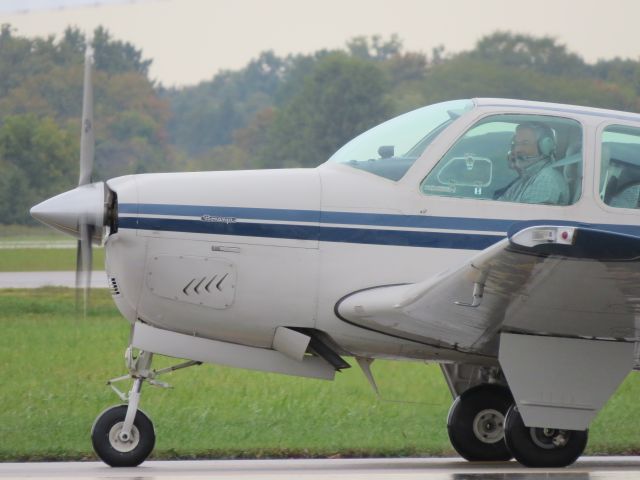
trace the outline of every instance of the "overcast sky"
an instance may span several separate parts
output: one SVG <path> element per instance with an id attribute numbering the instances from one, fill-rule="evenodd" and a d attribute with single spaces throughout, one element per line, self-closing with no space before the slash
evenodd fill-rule
<path id="1" fill-rule="evenodd" d="M 292 53 L 309 53 L 319 49 L 341 47 L 353 36 L 381 34 L 386 37 L 396 32 L 403 41 L 406 50 L 429 52 L 434 47 L 442 43 L 450 53 L 470 49 L 479 38 L 498 29 L 540 35 L 551 35 L 590 62 L 611 57 L 640 58 L 640 0 L 541 0 L 533 1 L 505 0 L 450 0 L 446 1 L 412 0 L 134 0 L 0 0 L 0 23 L 11 23 L 19 34 L 29 36 L 59 34 L 70 24 L 89 32 L 98 25 L 104 25 L 118 39 L 129 41 L 142 50 L 145 57 L 154 59 L 150 76 L 167 86 L 193 84 L 210 79 L 219 69 L 239 69 L 262 51 L 270 49 L 281 55 Z"/>

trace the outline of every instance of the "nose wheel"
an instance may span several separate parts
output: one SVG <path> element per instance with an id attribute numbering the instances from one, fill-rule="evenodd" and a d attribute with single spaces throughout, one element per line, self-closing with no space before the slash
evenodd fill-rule
<path id="1" fill-rule="evenodd" d="M 151 420 L 141 410 L 136 410 L 133 423 L 128 431 L 124 428 L 128 405 L 119 405 L 110 408 L 99 415 L 92 428 L 91 437 L 94 450 L 101 460 L 113 467 L 133 467 L 139 465 L 149 456 L 155 445 L 155 432 Z"/>
<path id="2" fill-rule="evenodd" d="M 513 457 L 506 446 L 504 439 L 504 426 L 505 416 L 513 401 L 510 391 L 505 387 L 495 384 L 482 384 L 467 390 L 457 397 L 450 409 L 447 424 L 447 429 L 452 446 L 462 457 L 470 461 L 506 461 Z"/>
<path id="3" fill-rule="evenodd" d="M 588 439 L 588 432 L 553 428 L 546 428 L 526 427 L 517 408 L 514 404 L 507 413 L 505 420 L 505 438 L 507 446 L 517 461 L 528 467 L 539 467 L 544 468 L 565 467 L 574 463 L 583 452 L 586 447 Z"/>
<path id="4" fill-rule="evenodd" d="M 151 370 L 151 364 L 153 356 L 152 352 L 140 351 L 138 356 L 134 356 L 133 350 L 131 346 L 125 351 L 125 360 L 129 373 L 123 376 L 111 380 L 107 383 L 126 404 L 112 407 L 100 414 L 94 423 L 91 433 L 92 442 L 95 453 L 107 464 L 113 467 L 134 467 L 140 464 L 149 456 L 155 445 L 155 432 L 152 422 L 145 413 L 138 409 L 143 382 L 160 387 L 169 388 L 168 384 L 157 380 L 158 375 L 201 364 L 196 361 L 189 361 L 159 370 Z M 114 384 L 118 382 L 133 380 L 133 384 L 128 394 L 123 393 Z"/>

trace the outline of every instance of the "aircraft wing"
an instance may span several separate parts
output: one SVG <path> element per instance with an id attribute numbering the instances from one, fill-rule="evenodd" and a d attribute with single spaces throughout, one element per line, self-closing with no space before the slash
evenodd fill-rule
<path id="1" fill-rule="evenodd" d="M 639 337 L 635 319 L 640 311 L 640 237 L 580 226 L 537 225 L 512 232 L 501 241 L 482 251 L 462 265 L 419 283 L 376 287 L 356 292 L 343 298 L 336 307 L 337 314 L 345 321 L 358 326 L 409 340 L 471 353 L 498 356 L 499 333 L 514 333 L 588 339 L 633 341 Z"/>

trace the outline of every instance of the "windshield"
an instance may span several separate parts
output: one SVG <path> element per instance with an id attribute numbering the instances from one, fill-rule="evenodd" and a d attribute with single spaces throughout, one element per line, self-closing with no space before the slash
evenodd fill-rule
<path id="1" fill-rule="evenodd" d="M 356 137 L 341 148 L 330 158 L 328 162 L 337 162 L 375 174 L 394 181 L 400 179 L 439 133 L 462 114 L 472 108 L 473 104 L 471 100 L 457 100 L 432 105 L 418 109 L 396 117 L 373 128 Z"/>

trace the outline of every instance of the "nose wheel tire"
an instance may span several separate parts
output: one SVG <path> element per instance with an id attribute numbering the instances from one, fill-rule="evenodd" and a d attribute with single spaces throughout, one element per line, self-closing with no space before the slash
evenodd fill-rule
<path id="1" fill-rule="evenodd" d="M 504 439 L 504 421 L 506 413 L 514 401 L 511 394 L 506 387 L 494 384 L 482 384 L 467 390 L 457 397 L 452 405 L 448 416 L 447 427 L 450 440 L 453 447 L 464 459 L 471 461 L 506 461 L 511 459 L 512 455 L 506 446 Z"/>
<path id="2" fill-rule="evenodd" d="M 142 411 L 138 410 L 130 433 L 126 435 L 122 430 L 127 410 L 127 405 L 120 405 L 108 409 L 98 416 L 92 428 L 91 438 L 94 450 L 101 460 L 113 467 L 133 467 L 139 465 L 149 456 L 155 445 L 155 434 L 152 422 Z"/>
<path id="3" fill-rule="evenodd" d="M 583 452 L 586 447 L 588 439 L 588 431 L 567 430 L 552 428 L 544 428 L 526 427 L 515 404 L 508 411 L 505 420 L 505 435 L 506 445 L 518 462 L 528 467 L 548 468 L 565 467 L 574 463 Z"/>

